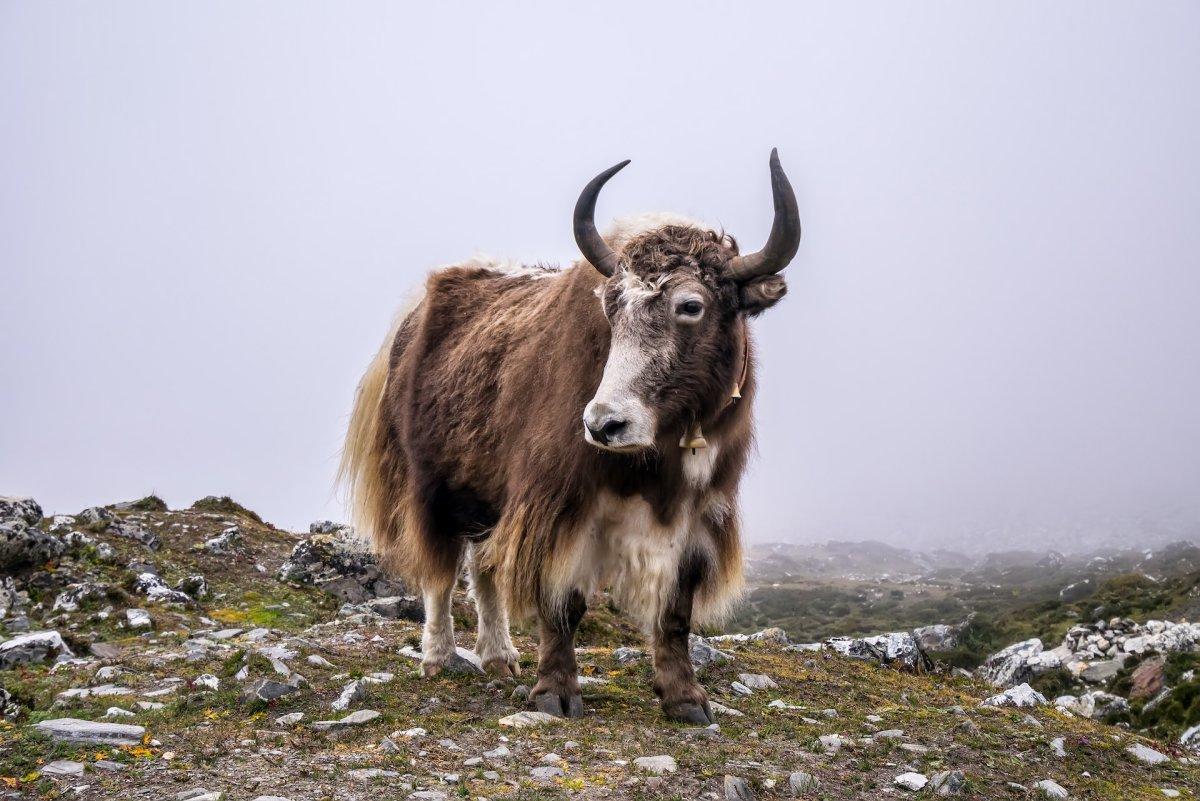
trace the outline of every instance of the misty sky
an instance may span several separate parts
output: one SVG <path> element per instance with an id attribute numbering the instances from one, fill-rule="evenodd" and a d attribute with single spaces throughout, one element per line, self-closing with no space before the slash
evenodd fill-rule
<path id="1" fill-rule="evenodd" d="M 819 4 L 643 3 L 485 5 L 374 3 L 8 3 L 0 15 L 0 494 L 31 494 L 59 513 L 156 492 L 177 506 L 208 494 L 230 494 L 277 524 L 300 529 L 317 517 L 344 517 L 331 485 L 354 386 L 403 298 L 431 267 L 482 252 L 559 263 L 576 258 L 569 218 L 577 192 L 595 172 L 627 156 L 634 162 L 603 194 L 598 218 L 667 209 L 720 224 L 755 248 L 770 228 L 769 149 L 777 145 L 799 195 L 806 237 L 788 275 L 789 298 L 752 325 L 760 345 L 759 454 L 743 486 L 744 531 L 751 540 L 864 538 L 975 549 L 1030 542 L 1078 547 L 1118 532 L 1167 528 L 1200 534 L 1200 10 L 1198 3 Z"/>

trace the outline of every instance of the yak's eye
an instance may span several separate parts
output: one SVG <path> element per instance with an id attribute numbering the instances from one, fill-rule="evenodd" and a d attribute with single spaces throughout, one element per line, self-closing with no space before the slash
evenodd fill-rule
<path id="1" fill-rule="evenodd" d="M 704 305 L 700 300 L 692 298 L 680 301 L 675 306 L 675 313 L 677 317 L 689 322 L 694 322 L 701 316 L 704 310 Z"/>

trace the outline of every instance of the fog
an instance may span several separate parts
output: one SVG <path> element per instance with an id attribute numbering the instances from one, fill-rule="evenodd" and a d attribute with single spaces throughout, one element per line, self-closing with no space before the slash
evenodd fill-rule
<path id="1" fill-rule="evenodd" d="M 0 494 L 29 494 L 59 513 L 156 492 L 173 505 L 227 493 L 281 526 L 301 528 L 317 517 L 345 517 L 332 483 L 354 386 L 403 298 L 430 268 L 481 252 L 558 263 L 576 258 L 568 217 L 579 189 L 597 171 L 625 157 L 634 160 L 601 198 L 600 219 L 658 209 L 686 213 L 722 226 L 754 248 L 771 224 L 766 156 L 777 145 L 799 195 L 806 239 L 790 269 L 788 299 L 752 324 L 760 349 L 759 452 L 742 486 L 744 530 L 751 541 L 877 538 L 898 544 L 979 549 L 1032 544 L 1066 547 L 1200 535 L 1200 91 L 1200 6 L 1193 3 L 935 4 L 553 4 L 487 5 L 368 3 L 0 3 Z"/>

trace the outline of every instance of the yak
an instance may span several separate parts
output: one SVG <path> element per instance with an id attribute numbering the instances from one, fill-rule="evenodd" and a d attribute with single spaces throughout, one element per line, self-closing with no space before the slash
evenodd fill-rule
<path id="1" fill-rule="evenodd" d="M 607 587 L 616 606 L 643 627 L 653 655 L 653 687 L 667 719 L 702 724 L 713 722 L 709 701 L 688 659 L 691 630 L 721 619 L 743 589 L 737 494 L 753 435 L 752 408 L 757 375 L 747 321 L 777 303 L 787 291 L 780 273 L 799 249 L 800 221 L 795 195 L 774 149 L 769 160 L 775 218 L 763 249 L 742 255 L 734 237 L 679 216 L 656 214 L 618 223 L 603 237 L 593 221 L 600 188 L 629 161 L 604 170 L 585 186 L 574 209 L 574 236 L 583 258 L 567 268 L 523 267 L 481 258 L 432 271 L 419 300 L 401 315 L 359 384 L 341 464 L 356 525 L 368 534 L 382 566 L 420 589 L 425 607 L 421 669 L 426 676 L 463 668 L 454 633 L 450 596 L 465 565 L 478 616 L 476 651 L 486 671 L 506 678 L 520 673 L 508 621 L 536 616 L 539 641 L 532 707 L 557 716 L 583 715 L 574 646 L 575 632 L 594 593 Z"/>

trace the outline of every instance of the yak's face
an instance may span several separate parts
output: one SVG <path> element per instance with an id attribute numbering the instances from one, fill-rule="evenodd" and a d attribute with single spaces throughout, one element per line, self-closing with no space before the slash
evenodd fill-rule
<path id="1" fill-rule="evenodd" d="M 693 227 L 669 225 L 634 238 L 622 251 L 622 267 L 596 289 L 611 330 L 610 347 L 601 382 L 583 414 L 585 440 L 600 448 L 624 453 L 654 448 L 665 438 L 678 439 L 692 421 L 702 420 L 719 411 L 727 401 L 746 359 L 744 315 L 758 313 L 778 300 L 787 289 L 781 277 L 772 275 L 756 284 L 742 285 L 728 277 L 724 267 L 738 251 L 732 238 Z"/>

